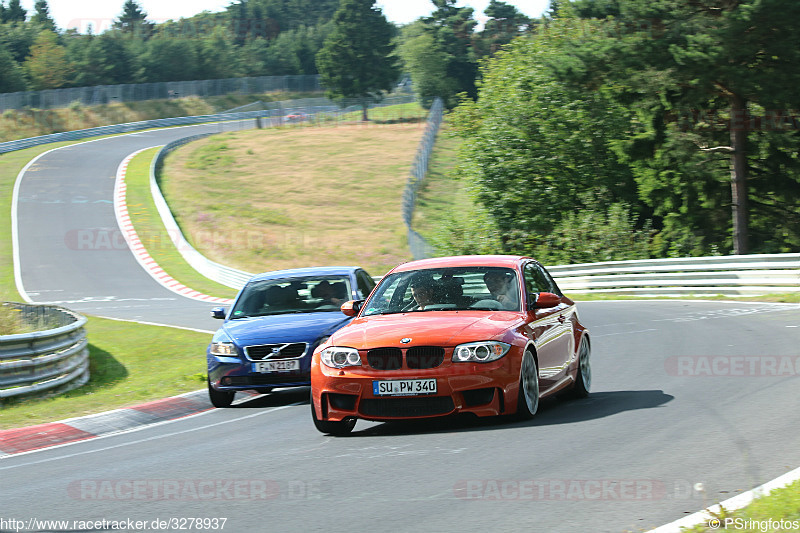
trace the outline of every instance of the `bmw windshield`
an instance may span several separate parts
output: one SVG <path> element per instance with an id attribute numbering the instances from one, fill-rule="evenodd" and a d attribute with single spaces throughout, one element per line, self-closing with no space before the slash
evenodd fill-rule
<path id="1" fill-rule="evenodd" d="M 514 269 L 494 267 L 458 267 L 456 268 L 428 269 L 393 273 L 382 280 L 367 303 L 362 316 L 408 312 L 447 310 L 501 310 L 520 311 L 520 294 L 518 277 Z"/>

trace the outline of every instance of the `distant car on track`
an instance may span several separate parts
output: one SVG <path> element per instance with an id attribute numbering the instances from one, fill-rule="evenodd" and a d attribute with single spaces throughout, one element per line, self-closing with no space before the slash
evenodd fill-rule
<path id="1" fill-rule="evenodd" d="M 251 278 L 238 294 L 228 314 L 221 306 L 212 310 L 212 316 L 226 321 L 214 335 L 207 349 L 208 390 L 211 403 L 217 407 L 228 407 L 233 402 L 236 391 L 251 390 L 266 392 L 279 387 L 307 386 L 310 382 L 310 364 L 313 350 L 333 333 L 352 319 L 339 309 L 344 301 L 365 299 L 376 284 L 364 269 L 354 266 L 305 268 L 262 273 Z"/>
<path id="2" fill-rule="evenodd" d="M 289 123 L 294 123 L 307 121 L 310 117 L 306 113 L 298 112 L 287 114 L 284 118 L 284 122 Z"/>
<path id="3" fill-rule="evenodd" d="M 381 421 L 433 417 L 466 412 L 481 416 L 514 414 L 527 419 L 536 413 L 540 398 L 564 392 L 580 398 L 588 395 L 591 380 L 589 331 L 580 323 L 574 302 L 562 294 L 543 266 L 531 258 L 515 256 L 463 256 L 421 260 L 402 264 L 386 275 L 365 301 L 357 300 L 343 304 L 342 311 L 357 318 L 336 332 L 314 351 L 311 368 L 311 411 L 315 427 L 323 433 L 344 434 L 351 432 L 358 418 Z"/>

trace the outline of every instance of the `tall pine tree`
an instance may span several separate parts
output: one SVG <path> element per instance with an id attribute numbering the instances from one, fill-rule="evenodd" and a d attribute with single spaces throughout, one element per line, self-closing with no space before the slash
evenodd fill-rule
<path id="1" fill-rule="evenodd" d="M 123 12 L 113 24 L 114 28 L 119 29 L 128 34 L 146 38 L 150 36 L 153 30 L 154 24 L 147 21 L 147 14 L 139 5 L 135 0 L 127 0 L 123 6 Z"/>
<path id="2" fill-rule="evenodd" d="M 381 99 L 383 91 L 390 91 L 399 78 L 400 72 L 393 54 L 394 46 L 392 38 L 396 28 L 386 20 L 380 9 L 374 6 L 375 0 L 342 0 L 340 7 L 333 16 L 333 29 L 326 39 L 322 49 L 316 54 L 316 62 L 321 78 L 321 84 L 326 87 L 328 96 L 333 99 L 356 99 L 362 104 L 362 120 L 367 120 L 367 109 L 370 102 Z"/>
<path id="3" fill-rule="evenodd" d="M 55 22 L 50 15 L 47 0 L 37 0 L 35 3 L 35 12 L 31 19 L 32 22 L 37 24 L 43 28 L 52 31 L 57 31 Z"/>

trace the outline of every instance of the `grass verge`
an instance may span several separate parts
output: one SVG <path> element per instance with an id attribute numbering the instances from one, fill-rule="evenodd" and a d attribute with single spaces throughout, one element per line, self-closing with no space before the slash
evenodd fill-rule
<path id="1" fill-rule="evenodd" d="M 34 399 L 8 399 L 0 403 L 0 430 L 28 426 L 96 413 L 137 404 L 203 388 L 206 368 L 204 354 L 210 336 L 204 333 L 160 326 L 153 326 L 93 317 L 89 317 L 87 327 L 89 341 L 91 378 L 85 386 L 55 397 Z"/>
<path id="2" fill-rule="evenodd" d="M 238 291 L 207 278 L 198 272 L 186 262 L 173 244 L 158 212 L 150 190 L 150 165 L 160 148 L 152 148 L 137 155 L 130 161 L 126 174 L 127 195 L 126 200 L 130 217 L 135 229 L 145 248 L 150 255 L 165 272 L 188 287 L 207 295 L 223 298 L 233 298 Z"/>
<path id="3" fill-rule="evenodd" d="M 462 141 L 452 133 L 446 122 L 441 128 L 429 164 L 428 173 L 418 191 L 412 226 L 417 231 L 430 242 L 436 240 L 437 236 L 449 223 L 453 213 L 470 213 L 475 207 L 466 181 L 458 179 L 454 170 L 458 162 L 458 148 Z"/>
<path id="4" fill-rule="evenodd" d="M 684 531 L 688 533 L 709 533 L 722 530 L 734 529 L 738 532 L 747 533 L 757 533 L 800 530 L 800 481 L 796 481 L 784 488 L 773 490 L 769 494 L 758 499 L 746 507 L 736 511 L 729 511 L 723 510 L 719 513 L 708 523 L 691 528 L 685 528 Z M 779 525 L 783 520 L 784 526 Z M 715 520 L 719 521 L 718 525 Z"/>

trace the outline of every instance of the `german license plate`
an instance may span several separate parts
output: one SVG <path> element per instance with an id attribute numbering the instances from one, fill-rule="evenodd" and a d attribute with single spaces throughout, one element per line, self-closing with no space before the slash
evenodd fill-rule
<path id="1" fill-rule="evenodd" d="M 436 379 L 418 379 L 416 380 L 379 380 L 373 381 L 373 394 L 377 396 L 389 395 L 393 396 L 406 395 L 418 395 L 433 394 L 437 392 L 437 384 Z"/>
<path id="2" fill-rule="evenodd" d="M 253 362 L 253 372 L 263 373 L 280 372 L 290 371 L 299 369 L 299 360 L 280 360 L 276 361 L 269 361 Z"/>

